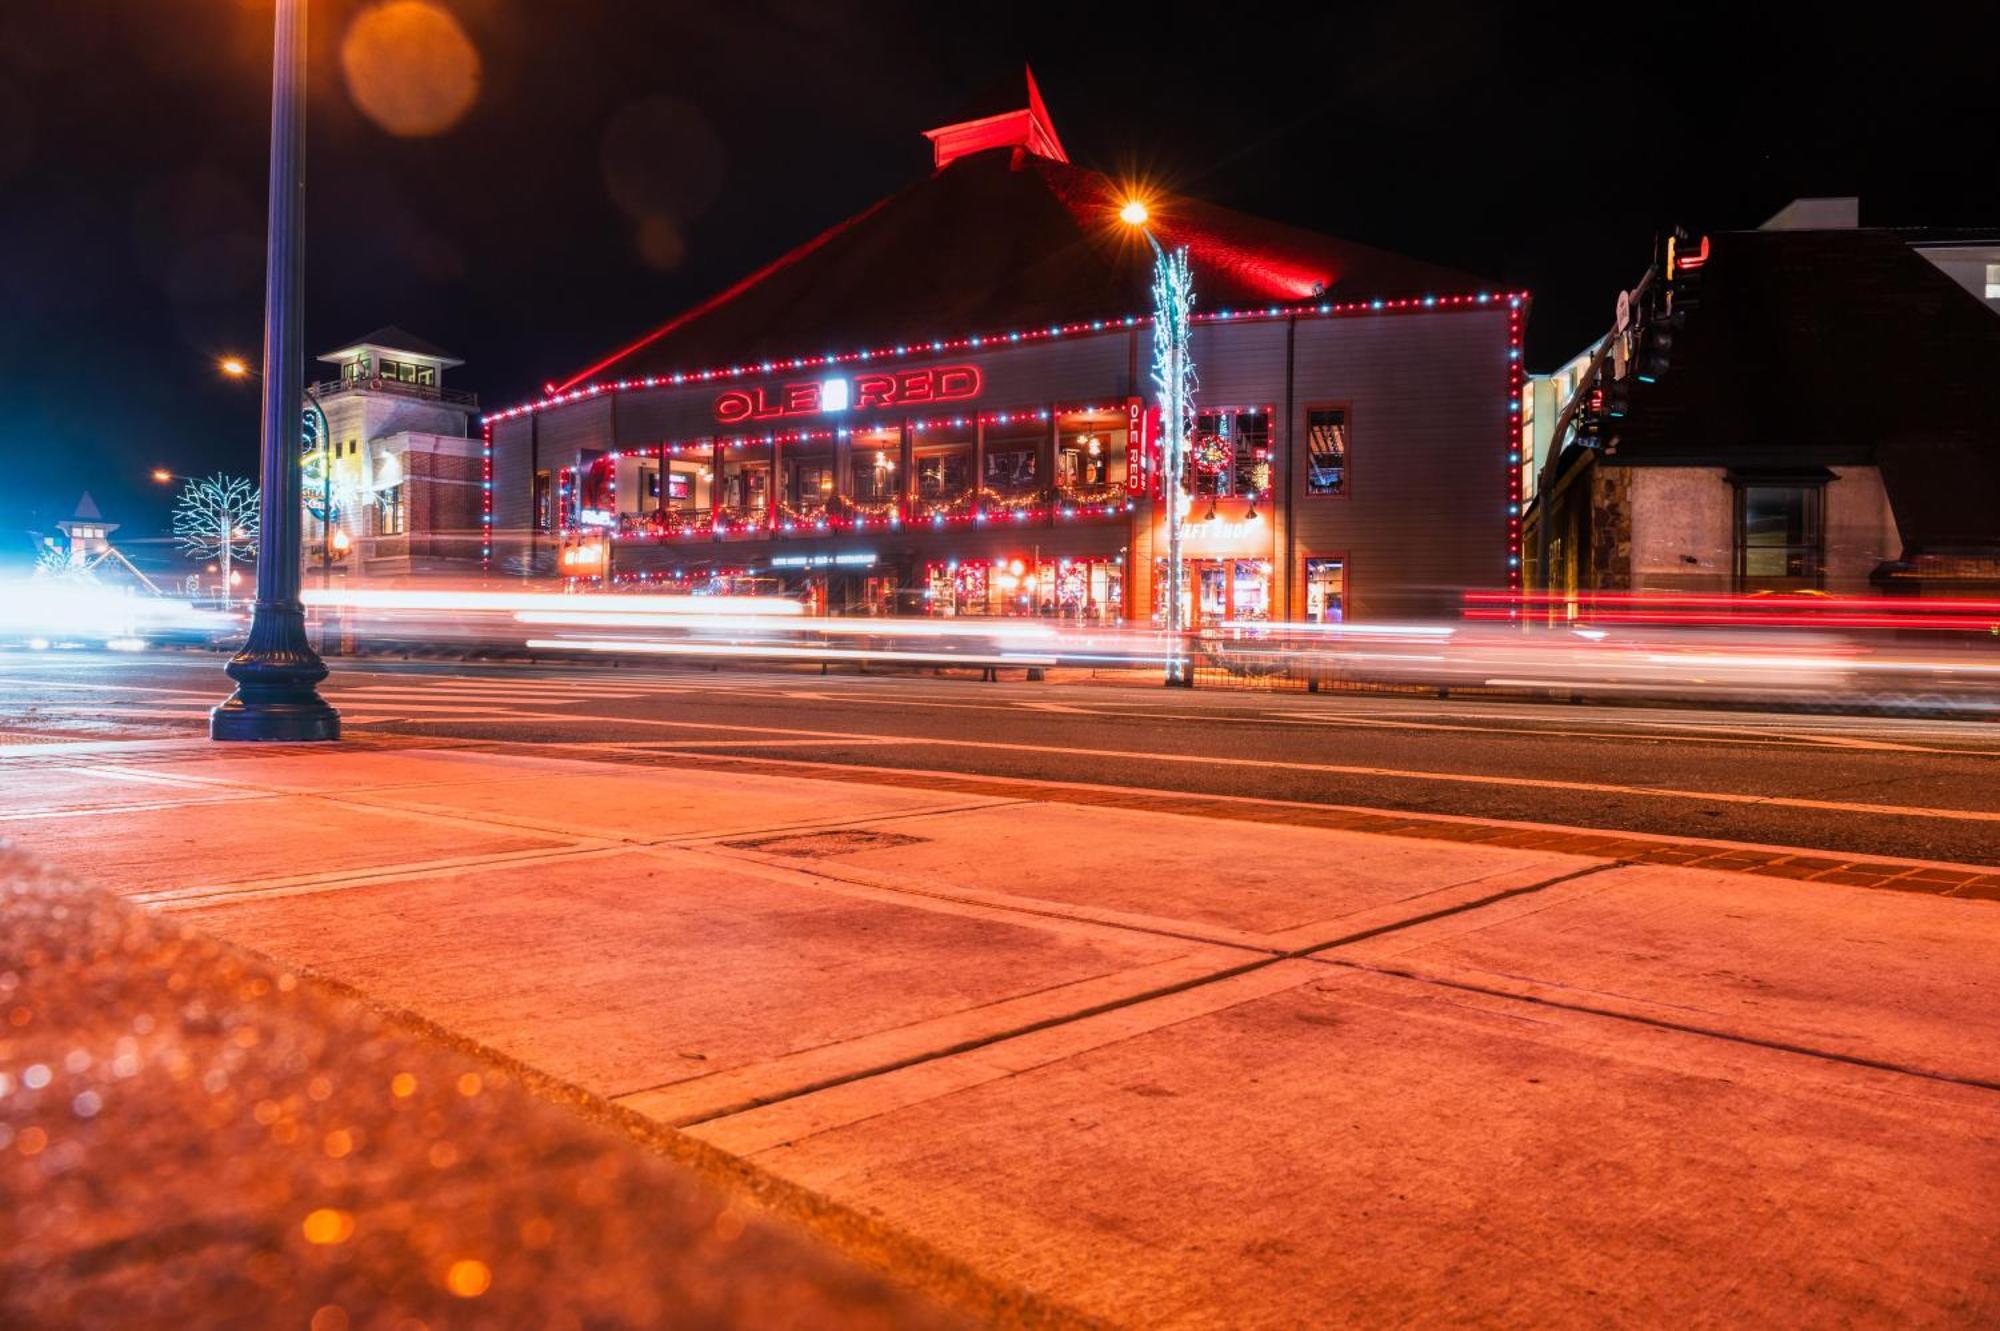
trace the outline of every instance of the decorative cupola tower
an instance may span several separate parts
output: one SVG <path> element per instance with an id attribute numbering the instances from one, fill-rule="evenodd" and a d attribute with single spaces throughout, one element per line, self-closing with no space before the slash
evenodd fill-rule
<path id="1" fill-rule="evenodd" d="M 89 492 L 85 491 L 81 496 L 74 515 L 55 524 L 70 541 L 70 556 L 73 564 L 81 565 L 103 554 L 111 548 L 109 537 L 121 524 L 106 522 Z"/>

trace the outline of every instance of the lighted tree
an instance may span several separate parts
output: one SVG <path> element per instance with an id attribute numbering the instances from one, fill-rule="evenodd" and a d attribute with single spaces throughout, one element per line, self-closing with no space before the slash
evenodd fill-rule
<path id="1" fill-rule="evenodd" d="M 217 560 L 225 603 L 230 599 L 232 564 L 235 560 L 254 560 L 257 554 L 256 539 L 261 496 L 250 480 L 217 474 L 205 479 L 187 480 L 177 500 L 173 516 L 173 532 L 182 550 L 198 560 Z"/>
<path id="2" fill-rule="evenodd" d="M 38 548 L 34 572 L 36 577 L 59 578 L 86 576 L 88 571 L 86 563 L 75 556 L 71 546 L 57 541 L 49 541 Z"/>

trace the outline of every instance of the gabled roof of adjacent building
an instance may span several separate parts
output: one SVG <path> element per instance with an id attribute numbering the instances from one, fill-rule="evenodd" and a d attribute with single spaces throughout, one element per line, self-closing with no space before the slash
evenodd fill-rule
<path id="1" fill-rule="evenodd" d="M 1630 416 L 1619 425 L 1612 462 L 1622 465 L 1712 465 L 1748 472 L 1854 465 L 1878 465 L 1906 548 L 1918 554 L 2000 547 L 2000 318 L 1910 247 L 1902 235 L 1883 228 L 1728 232 L 1714 237 L 1697 306 L 1675 338 L 1669 371 L 1655 383 L 1632 385 Z"/>
<path id="2" fill-rule="evenodd" d="M 1120 318 L 1149 309 L 1150 251 L 1143 236 L 1117 219 L 1133 188 L 1069 162 L 1030 73 L 1012 103 L 927 132 L 934 149 L 933 173 L 851 217 L 547 390 L 558 393 L 604 377 L 628 377 L 1043 325 L 1052 321 Z M 1493 285 L 1473 275 L 1157 190 L 1145 193 L 1153 232 L 1165 246 L 1188 245 L 1202 308 L 1470 294 Z"/>
<path id="3" fill-rule="evenodd" d="M 339 348 L 320 355 L 318 359 L 325 362 L 345 362 L 364 349 L 403 353 L 438 362 L 445 367 L 461 365 L 462 361 L 435 344 L 398 326 L 389 325 L 342 344 Z"/>

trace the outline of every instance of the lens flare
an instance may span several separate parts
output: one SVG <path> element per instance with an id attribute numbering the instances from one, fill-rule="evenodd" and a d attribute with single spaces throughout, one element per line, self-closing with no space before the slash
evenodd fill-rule
<path id="1" fill-rule="evenodd" d="M 482 77 L 479 53 L 454 16 L 429 0 L 393 0 L 361 12 L 348 28 L 341 45 L 341 64 L 348 90 L 358 108 L 385 131 L 400 137 L 426 137 L 444 133 L 460 121 L 476 99 Z"/>

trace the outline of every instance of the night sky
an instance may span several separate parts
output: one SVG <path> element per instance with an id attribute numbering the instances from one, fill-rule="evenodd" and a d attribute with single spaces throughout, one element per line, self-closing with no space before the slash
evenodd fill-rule
<path id="1" fill-rule="evenodd" d="M 400 324 L 466 358 L 451 381 L 509 406 L 929 169 L 923 129 L 948 122 L 979 89 L 1030 61 L 1072 159 L 1288 222 L 1473 271 L 1534 291 L 1529 364 L 1547 369 L 1604 328 L 1617 290 L 1644 269 L 1653 233 L 1674 221 L 1714 231 L 1754 225 L 1798 194 L 1860 194 L 1866 224 L 2000 227 L 2000 94 L 1992 25 L 1902 4 L 1871 30 L 1846 23 L 1835 8 L 1636 6 L 1622 14 L 1472 3 L 1297 6 L 1244 4 L 1122 6 L 770 0 L 435 0 L 459 22 L 478 59 L 476 96 L 443 133 L 398 137 L 358 108 L 342 45 L 370 0 L 313 0 L 306 340 L 314 353 L 384 324 Z M 26 556 L 20 530 L 65 516 L 85 487 L 131 539 L 160 531 L 169 498 L 148 471 L 255 473 L 256 393 L 213 372 L 219 354 L 259 350 L 271 12 L 268 0 L 7 0 L 0 19 L 0 560 Z"/>

